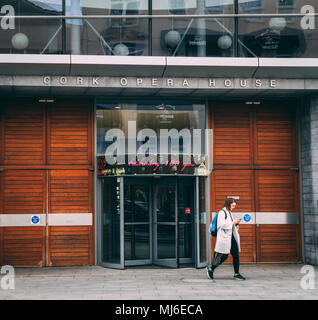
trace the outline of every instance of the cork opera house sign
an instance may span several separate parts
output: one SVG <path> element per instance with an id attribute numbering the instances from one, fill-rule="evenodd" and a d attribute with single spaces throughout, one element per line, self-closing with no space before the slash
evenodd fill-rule
<path id="1" fill-rule="evenodd" d="M 44 76 L 42 80 L 42 85 L 49 86 L 67 86 L 84 87 L 82 86 L 96 87 L 147 88 L 164 88 L 187 89 L 185 88 L 194 89 L 226 89 L 237 88 L 260 89 L 274 89 L 279 87 L 279 80 L 273 79 L 257 79 L 251 78 L 247 79 L 231 78 L 170 78 L 138 77 L 98 77 L 94 76 L 90 77 L 85 76 Z"/>

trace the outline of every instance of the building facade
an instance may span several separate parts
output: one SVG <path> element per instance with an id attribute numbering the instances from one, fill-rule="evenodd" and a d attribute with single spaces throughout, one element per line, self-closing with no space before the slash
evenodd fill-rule
<path id="1" fill-rule="evenodd" d="M 0 0 L 0 263 L 18 266 L 46 266 L 99 265 L 116 268 L 151 264 L 177 268 L 182 266 L 205 267 L 211 260 L 215 239 L 209 236 L 208 227 L 214 213 L 222 208 L 226 197 L 234 197 L 239 200 L 235 216 L 241 218 L 241 262 L 249 263 L 301 262 L 318 265 L 317 127 L 318 67 L 315 0 L 184 0 L 178 1 L 160 0 L 28 0 L 12 1 Z"/>

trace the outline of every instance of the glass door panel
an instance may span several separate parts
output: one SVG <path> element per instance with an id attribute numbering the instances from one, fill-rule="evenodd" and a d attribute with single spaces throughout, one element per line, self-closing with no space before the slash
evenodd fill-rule
<path id="1" fill-rule="evenodd" d="M 101 244 L 100 248 L 101 252 L 100 256 L 102 261 L 101 264 L 108 267 L 124 269 L 123 244 L 123 217 L 122 189 L 122 178 L 113 177 L 111 178 L 104 178 L 100 180 L 101 203 L 99 204 L 101 208 L 100 225 L 102 229 L 101 232 Z"/>
<path id="2" fill-rule="evenodd" d="M 177 184 L 175 178 L 159 178 L 154 180 L 155 189 L 154 196 L 154 263 L 158 265 L 172 267 L 177 267 L 177 224 Z"/>
<path id="3" fill-rule="evenodd" d="M 124 195 L 124 206 L 125 210 L 124 225 L 124 230 L 125 234 L 124 237 L 125 265 L 151 264 L 151 254 L 150 217 L 151 208 L 150 207 L 150 183 L 146 181 L 139 179 L 139 181 L 134 181 L 128 178 L 125 178 Z"/>
<path id="4" fill-rule="evenodd" d="M 178 180 L 178 234 L 179 238 L 178 240 L 179 246 L 178 250 L 179 260 L 180 263 L 189 263 L 193 262 L 194 255 L 193 254 L 194 250 L 193 221 L 194 221 L 195 209 L 194 193 L 195 187 L 195 179 L 191 178 L 187 178 L 179 177 Z"/>

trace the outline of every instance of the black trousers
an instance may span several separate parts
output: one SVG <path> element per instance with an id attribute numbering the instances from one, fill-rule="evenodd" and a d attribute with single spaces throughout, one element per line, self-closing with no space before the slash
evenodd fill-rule
<path id="1" fill-rule="evenodd" d="M 232 234 L 231 243 L 231 248 L 230 252 L 233 258 L 233 263 L 234 271 L 235 273 L 239 273 L 239 252 L 238 248 L 237 243 L 233 235 Z M 216 267 L 217 267 L 223 263 L 228 258 L 228 254 L 224 254 L 216 252 L 215 251 L 211 268 L 213 272 L 214 271 Z"/>

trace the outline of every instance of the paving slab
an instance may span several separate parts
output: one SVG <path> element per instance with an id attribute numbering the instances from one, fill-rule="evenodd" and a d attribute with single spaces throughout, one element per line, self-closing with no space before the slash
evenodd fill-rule
<path id="1" fill-rule="evenodd" d="M 15 288 L 5 290 L 0 287 L 0 300 L 197 300 L 318 300 L 318 267 L 311 267 L 313 274 L 305 274 L 301 272 L 303 264 L 256 264 L 254 265 L 241 265 L 241 273 L 248 279 L 244 281 L 233 281 L 233 269 L 231 265 L 222 265 L 215 271 L 215 282 L 207 278 L 205 269 L 186 268 L 176 269 L 167 269 L 159 267 L 142 267 L 128 268 L 124 270 L 107 269 L 99 266 L 79 267 L 15 268 L 14 276 Z"/>

